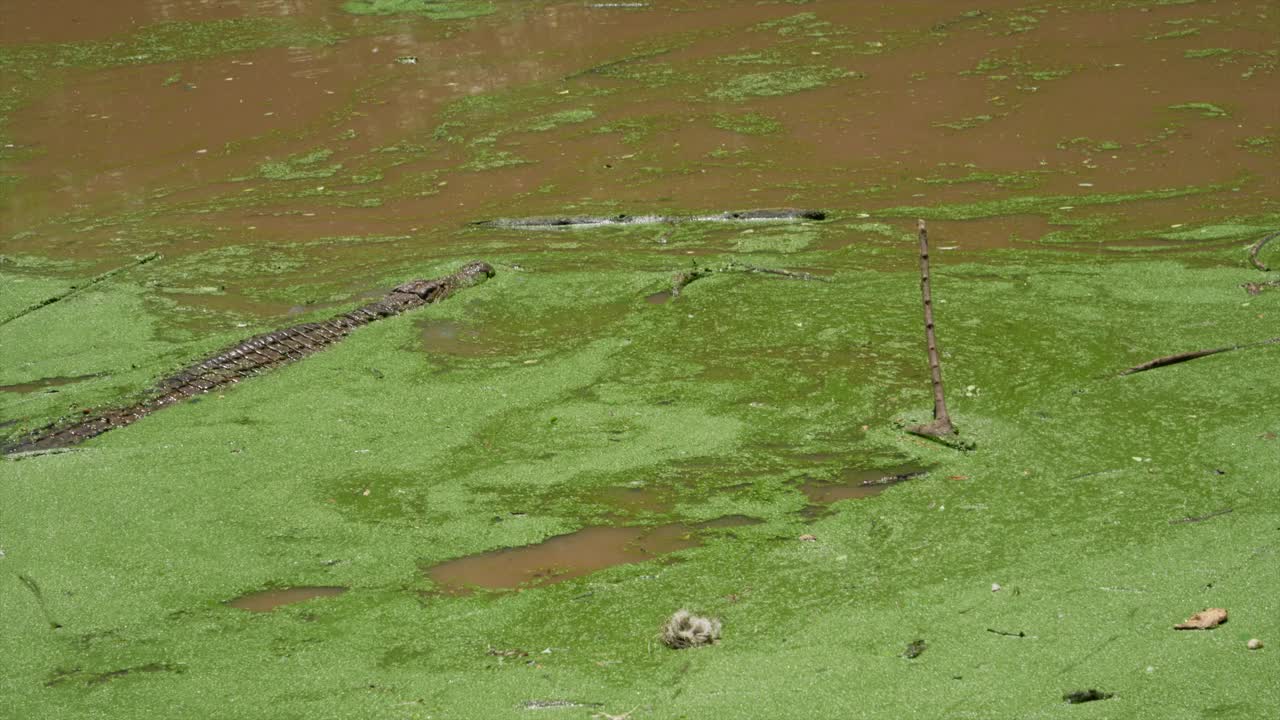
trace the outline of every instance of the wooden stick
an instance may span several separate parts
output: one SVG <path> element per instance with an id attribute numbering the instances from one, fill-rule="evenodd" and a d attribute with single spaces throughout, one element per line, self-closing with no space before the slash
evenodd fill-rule
<path id="1" fill-rule="evenodd" d="M 775 275 L 800 280 L 830 282 L 829 278 L 824 278 L 807 273 L 790 271 L 782 269 L 760 267 L 741 263 L 735 261 L 731 261 L 721 268 L 707 267 L 695 267 L 691 270 L 679 272 L 673 275 L 671 297 L 679 297 L 684 288 L 693 282 L 719 272 L 739 271 Z"/>
<path id="2" fill-rule="evenodd" d="M 1253 343 L 1180 353 L 1154 359 L 1127 369 L 1118 374 L 1122 376 L 1133 374 L 1149 370 L 1176 364 L 1208 356 L 1231 351 L 1255 348 L 1273 344 L 1280 343 L 1280 337 L 1277 337 Z"/>
<path id="3" fill-rule="evenodd" d="M 918 222 L 918 234 L 920 246 L 921 286 L 926 339 L 934 400 L 934 421 L 928 424 L 910 427 L 907 431 L 913 434 L 935 437 L 955 436 L 956 431 L 950 419 L 945 400 L 939 351 L 934 328 L 929 267 L 928 237 L 925 221 L 921 218 Z"/>

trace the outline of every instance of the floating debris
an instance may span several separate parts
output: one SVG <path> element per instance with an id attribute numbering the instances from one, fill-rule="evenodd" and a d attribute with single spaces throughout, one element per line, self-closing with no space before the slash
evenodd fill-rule
<path id="1" fill-rule="evenodd" d="M 902 656 L 908 659 L 914 659 L 920 656 L 928 647 L 926 642 L 922 639 L 918 639 L 908 644 Z"/>
<path id="2" fill-rule="evenodd" d="M 718 619 L 699 616 L 682 609 L 673 614 L 663 626 L 661 635 L 663 643 L 673 649 L 683 649 L 713 644 L 720 639 L 722 625 Z"/>
<path id="3" fill-rule="evenodd" d="M 1114 696 L 1114 694 L 1100 691 L 1096 689 L 1089 689 L 1087 690 L 1080 690 L 1064 694 L 1063 698 L 1067 703 L 1076 704 L 1108 699 Z"/>
<path id="4" fill-rule="evenodd" d="M 1226 610 L 1221 608 L 1209 608 L 1196 613 L 1182 623 L 1175 625 L 1173 629 L 1184 630 L 1212 629 L 1228 621 L 1228 614 Z"/>

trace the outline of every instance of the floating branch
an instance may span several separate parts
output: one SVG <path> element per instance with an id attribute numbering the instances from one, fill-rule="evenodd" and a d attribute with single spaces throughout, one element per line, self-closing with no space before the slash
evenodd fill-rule
<path id="1" fill-rule="evenodd" d="M 1280 337 L 1277 337 L 1253 343 L 1180 353 L 1157 358 L 1129 368 L 1118 374 L 1122 376 L 1133 374 L 1226 352 L 1249 349 L 1280 343 Z"/>
<path id="2" fill-rule="evenodd" d="M 380 300 L 322 322 L 306 323 L 253 337 L 160 381 L 148 398 L 131 406 L 92 413 L 70 424 L 55 424 L 33 432 L 0 450 L 6 455 L 74 445 L 113 429 L 131 424 L 151 413 L 216 388 L 237 383 L 249 377 L 308 356 L 338 342 L 363 325 L 444 299 L 460 289 L 476 285 L 494 275 L 491 265 L 479 261 L 467 264 L 453 274 L 433 280 L 415 280 L 398 286 Z"/>
<path id="3" fill-rule="evenodd" d="M 62 293 L 32 304 L 15 314 L 0 321 L 0 327 L 42 308 L 72 296 L 90 287 L 121 273 L 149 263 L 161 257 L 159 253 L 151 253 L 140 257 L 130 264 L 116 268 L 98 275 L 79 285 L 73 285 Z"/>
<path id="4" fill-rule="evenodd" d="M 1269 267 L 1264 264 L 1258 259 L 1258 255 L 1265 245 L 1273 239 L 1280 236 L 1280 231 L 1269 234 L 1262 238 L 1252 246 L 1249 251 L 1249 258 L 1251 263 L 1257 268 L 1265 272 L 1269 271 Z"/>

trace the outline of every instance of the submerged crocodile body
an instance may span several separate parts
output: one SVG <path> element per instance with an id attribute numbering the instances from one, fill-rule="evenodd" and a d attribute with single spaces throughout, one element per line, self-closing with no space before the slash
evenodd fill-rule
<path id="1" fill-rule="evenodd" d="M 35 431 L 2 449 L 5 454 L 45 450 L 73 445 L 116 428 L 128 425 L 151 413 L 187 399 L 305 357 L 340 341 L 357 328 L 377 320 L 444 299 L 457 290 L 475 285 L 493 276 L 494 270 L 489 264 L 477 261 L 469 263 L 453 274 L 432 280 L 415 280 L 399 286 L 377 301 L 324 321 L 301 324 L 255 336 L 161 380 L 147 399 L 127 407 L 96 412 L 72 423 L 58 423 Z"/>
<path id="2" fill-rule="evenodd" d="M 622 214 L 610 216 L 556 216 L 513 218 L 500 218 L 475 222 L 471 224 L 478 227 L 525 229 L 558 228 L 581 226 L 664 224 L 672 224 L 696 222 L 796 221 L 801 220 L 820 221 L 826 219 L 826 211 L 784 208 L 735 211 L 714 214 L 677 216 L 653 215 L 632 215 Z"/>

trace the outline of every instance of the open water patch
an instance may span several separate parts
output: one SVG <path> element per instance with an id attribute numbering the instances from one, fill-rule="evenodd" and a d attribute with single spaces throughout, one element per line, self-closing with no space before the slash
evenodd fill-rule
<path id="1" fill-rule="evenodd" d="M 478 589 L 500 591 L 544 586 L 583 576 L 614 566 L 648 561 L 669 553 L 702 545 L 706 532 L 716 529 L 757 524 L 762 520 L 742 515 L 731 515 L 700 523 L 672 523 L 655 526 L 634 526 L 628 527 L 596 526 L 553 537 L 533 545 L 495 550 L 444 562 L 424 570 L 444 594 L 465 595 Z"/>
<path id="2" fill-rule="evenodd" d="M 476 329 L 453 321 L 432 319 L 418 322 L 424 348 L 428 353 L 464 357 L 478 357 L 492 354 L 494 349 L 483 342 L 482 333 Z"/>
<path id="3" fill-rule="evenodd" d="M 923 475 L 928 472 L 927 468 L 915 466 L 902 466 L 888 469 L 862 469 L 850 468 L 843 471 L 837 480 L 809 479 L 801 482 L 797 488 L 808 498 L 809 504 L 800 512 L 807 517 L 814 517 L 827 511 L 832 504 L 843 500 L 868 498 L 879 494 L 891 486 Z"/>

